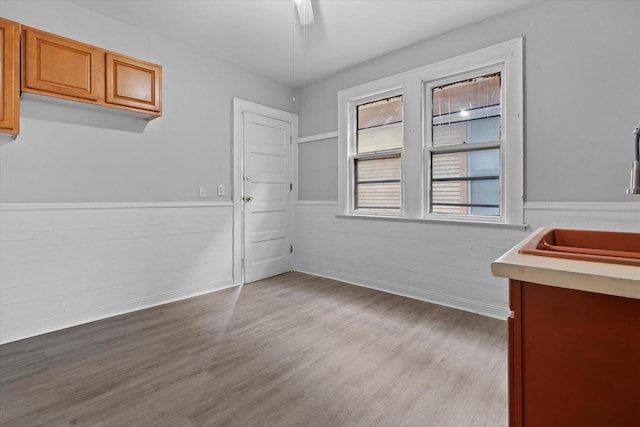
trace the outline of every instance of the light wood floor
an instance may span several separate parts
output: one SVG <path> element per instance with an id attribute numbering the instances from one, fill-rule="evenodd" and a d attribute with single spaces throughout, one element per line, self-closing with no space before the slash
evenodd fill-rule
<path id="1" fill-rule="evenodd" d="M 203 425 L 219 426 L 506 426 L 507 410 L 506 322 L 300 273 L 291 273 L 240 287 L 222 291 L 0 346 L 0 425 L 180 426 Z"/>

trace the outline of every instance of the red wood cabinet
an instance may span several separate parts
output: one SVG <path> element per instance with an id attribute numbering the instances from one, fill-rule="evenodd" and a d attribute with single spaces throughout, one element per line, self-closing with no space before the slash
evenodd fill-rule
<path id="1" fill-rule="evenodd" d="M 156 112 L 161 111 L 161 98 L 160 87 L 162 68 L 157 65 L 126 56 L 107 52 L 106 57 L 106 103 Z"/>
<path id="2" fill-rule="evenodd" d="M 20 102 L 19 98 L 20 94 L 20 56 L 19 52 L 20 42 L 20 24 L 0 17 L 0 133 L 15 135 L 19 133 Z"/>
<path id="3" fill-rule="evenodd" d="M 30 27 L 23 27 L 22 46 L 22 92 L 30 93 L 142 113 L 145 118 L 154 118 L 162 115 L 162 66 L 123 55 Z"/>
<path id="4" fill-rule="evenodd" d="M 96 101 L 105 94 L 102 83 L 104 72 L 102 61 L 103 52 L 99 48 L 32 28 L 24 27 L 23 34 L 23 55 L 22 59 L 23 75 L 23 91 L 47 95 L 54 95 L 68 99 Z"/>
<path id="5" fill-rule="evenodd" d="M 640 426 L 640 300 L 549 286 L 510 279 L 510 305 L 513 315 L 508 319 L 509 359 L 509 426 L 563 426 Z"/>

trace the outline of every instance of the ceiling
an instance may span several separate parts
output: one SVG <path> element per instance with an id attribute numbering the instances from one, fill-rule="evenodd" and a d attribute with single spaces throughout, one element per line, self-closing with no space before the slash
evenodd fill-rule
<path id="1" fill-rule="evenodd" d="M 194 47 L 211 55 L 285 84 L 298 86 L 321 78 L 353 65 L 455 29 L 525 5 L 538 0 L 312 0 L 316 22 L 305 27 L 300 26 L 293 0 L 69 0 L 72 2 L 125 23 Z"/>

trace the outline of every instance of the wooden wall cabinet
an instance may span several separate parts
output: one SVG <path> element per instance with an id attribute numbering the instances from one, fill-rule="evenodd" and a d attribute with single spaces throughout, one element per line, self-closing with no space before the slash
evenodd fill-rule
<path id="1" fill-rule="evenodd" d="M 20 24 L 0 17 L 0 133 L 14 136 L 19 133 L 20 101 Z"/>
<path id="2" fill-rule="evenodd" d="M 106 102 L 110 104 L 158 112 L 161 110 L 161 97 L 160 90 L 162 70 L 160 66 L 122 55 L 107 52 L 105 69 L 106 77 Z"/>
<path id="3" fill-rule="evenodd" d="M 24 54 L 22 59 L 23 75 L 22 87 L 25 92 L 56 96 L 74 100 L 83 100 L 98 101 L 101 94 L 103 75 L 103 68 L 101 59 L 102 51 L 96 47 L 27 27 L 23 28 L 23 48 Z"/>
<path id="4" fill-rule="evenodd" d="M 161 116 L 162 76 L 161 66 L 122 55 L 70 39 L 28 27 L 23 27 L 22 44 L 22 92 L 53 97 L 135 112 L 143 113 L 144 117 L 151 119 Z"/>
<path id="5" fill-rule="evenodd" d="M 513 311 L 508 320 L 509 358 L 509 426 L 582 426 L 637 426 L 640 419 L 640 299 L 629 298 L 531 283 L 512 279 L 510 283 L 510 306 Z"/>

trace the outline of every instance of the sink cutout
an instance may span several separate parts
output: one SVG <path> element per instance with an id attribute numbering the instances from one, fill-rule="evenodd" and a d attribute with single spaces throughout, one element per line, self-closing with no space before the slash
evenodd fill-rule
<path id="1" fill-rule="evenodd" d="M 549 229 L 542 232 L 519 250 L 518 253 L 569 259 L 640 266 L 640 233 L 635 233 L 568 229 Z"/>

